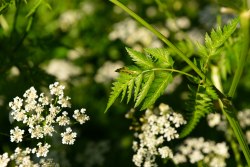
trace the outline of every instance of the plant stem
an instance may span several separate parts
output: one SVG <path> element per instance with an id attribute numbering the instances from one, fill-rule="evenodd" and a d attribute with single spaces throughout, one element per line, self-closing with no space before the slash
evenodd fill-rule
<path id="1" fill-rule="evenodd" d="M 248 147 L 247 140 L 246 142 L 245 135 L 243 133 L 238 120 L 237 119 L 236 114 L 236 110 L 231 106 L 233 105 L 225 106 L 224 103 L 226 102 L 221 102 L 223 101 L 219 100 L 220 108 L 221 108 L 224 115 L 225 115 L 229 122 L 230 126 L 231 126 L 238 141 L 242 150 L 248 165 L 249 167 L 250 165 L 250 151 Z"/>
<path id="2" fill-rule="evenodd" d="M 235 141 L 233 129 L 230 127 L 228 127 L 227 130 L 228 133 L 225 135 L 227 140 L 230 144 L 233 152 L 234 153 L 234 157 L 237 164 L 237 167 L 243 167 L 241 160 L 241 156 L 239 150 L 238 143 Z"/>
<path id="3" fill-rule="evenodd" d="M 143 19 L 135 13 L 120 2 L 116 0 L 110 0 L 110 1 L 118 6 L 128 13 L 131 16 L 139 22 L 148 29 L 159 38 L 168 46 L 176 52 L 178 56 L 179 56 L 196 72 L 204 81 L 206 78 L 206 77 L 194 63 L 181 51 L 172 43 L 163 35 L 157 30 Z"/>
<path id="4" fill-rule="evenodd" d="M 250 11 L 245 11 L 240 15 L 240 19 L 242 34 L 241 33 L 243 39 L 244 38 L 242 46 L 240 58 L 238 63 L 238 67 L 237 68 L 233 79 L 232 84 L 228 93 L 229 96 L 232 97 L 233 97 L 240 79 L 241 78 L 245 63 L 246 63 L 246 60 L 249 53 L 249 31 Z"/>
<path id="5" fill-rule="evenodd" d="M 160 68 L 154 68 L 152 69 L 143 71 L 142 73 L 145 73 L 151 71 L 168 71 L 178 73 L 184 75 L 185 75 L 194 79 L 198 79 L 196 77 L 188 73 L 178 70 L 174 69 Z"/>
<path id="6" fill-rule="evenodd" d="M 250 15 L 250 11 L 244 11 L 240 14 L 241 32 L 241 37 L 244 38 L 241 51 L 240 58 L 231 86 L 228 95 L 231 97 L 235 96 L 234 95 L 242 74 L 247 57 L 249 53 L 249 29 Z M 250 153 L 248 145 L 245 139 L 245 135 L 244 135 L 237 119 L 236 116 L 237 111 L 234 110 L 236 109 L 231 108 L 231 115 L 230 113 L 225 111 L 222 105 L 222 109 L 224 114 L 227 118 L 230 124 L 239 143 L 248 164 L 249 167 L 250 165 Z"/>

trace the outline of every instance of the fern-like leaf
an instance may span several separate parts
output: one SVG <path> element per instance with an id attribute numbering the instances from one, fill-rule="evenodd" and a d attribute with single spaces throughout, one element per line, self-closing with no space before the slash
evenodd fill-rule
<path id="1" fill-rule="evenodd" d="M 132 96 L 133 89 L 134 85 L 134 81 L 135 83 L 134 79 L 129 81 L 127 95 L 128 93 L 127 102 L 128 103 L 129 102 Z"/>
<path id="2" fill-rule="evenodd" d="M 109 109 L 116 99 L 121 95 L 121 101 L 123 101 L 127 93 L 127 104 L 131 100 L 132 94 L 134 93 L 135 108 L 142 105 L 141 109 L 145 109 L 151 106 L 164 91 L 169 83 L 172 81 L 172 77 L 171 70 L 173 65 L 173 61 L 166 49 L 145 49 L 145 51 L 148 55 L 141 53 L 129 48 L 126 48 L 129 54 L 136 65 L 136 66 L 123 67 L 117 70 L 120 74 L 113 86 L 105 112 Z"/>
<path id="3" fill-rule="evenodd" d="M 153 57 L 157 59 L 157 63 L 156 61 L 157 67 L 159 67 L 166 68 L 174 66 L 173 65 L 173 61 L 171 57 L 169 55 L 169 51 L 168 53 L 167 49 L 163 48 L 148 48 L 144 49 L 147 53 L 152 55 Z"/>
<path id="4" fill-rule="evenodd" d="M 150 71 L 147 75 L 146 73 L 144 78 L 145 82 L 142 86 L 142 88 L 137 98 L 135 105 L 135 107 L 139 106 L 142 101 L 143 101 L 147 94 L 155 78 L 155 76 L 154 71 Z"/>
<path id="5" fill-rule="evenodd" d="M 143 78 L 143 74 L 140 74 L 135 80 L 135 90 L 134 97 L 134 101 L 136 101 L 136 99 L 139 93 L 141 85 Z"/>
<path id="6" fill-rule="evenodd" d="M 167 72 L 163 73 L 156 73 L 156 78 L 152 84 L 152 85 L 149 90 L 141 109 L 142 110 L 146 109 L 147 107 L 152 105 L 159 97 L 164 91 L 167 86 L 172 80 L 172 74 L 170 73 L 166 73 Z"/>
<path id="7" fill-rule="evenodd" d="M 202 57 L 204 62 L 204 67 L 202 68 L 206 69 L 208 63 L 211 58 L 212 57 L 219 54 L 220 53 L 222 49 L 221 48 L 230 36 L 233 34 L 237 27 L 239 20 L 237 17 L 236 19 L 232 20 L 229 24 L 224 26 L 222 30 L 220 26 L 216 30 L 214 29 L 213 28 L 210 35 L 206 34 L 205 37 L 205 45 L 199 44 L 197 44 L 198 52 Z"/>
<path id="8" fill-rule="evenodd" d="M 145 55 L 139 52 L 129 48 L 126 48 L 126 49 L 130 56 L 137 66 L 138 66 L 143 69 L 149 69 L 154 67 L 153 63 L 150 57 L 148 57 Z"/>
<path id="9" fill-rule="evenodd" d="M 194 88 L 196 87 L 192 87 L 190 86 L 189 88 L 191 92 L 190 96 L 190 100 L 187 104 L 187 110 L 191 111 L 190 112 L 190 117 L 187 124 L 186 125 L 183 129 L 180 135 L 181 138 L 186 136 L 191 133 L 198 123 L 200 119 L 206 115 L 206 114 L 211 112 L 215 110 L 214 108 L 213 101 L 218 99 L 218 97 L 215 91 L 212 87 L 207 86 L 199 84 L 197 89 Z"/>
<path id="10" fill-rule="evenodd" d="M 126 73 L 120 73 L 120 75 L 115 83 L 113 83 L 112 92 L 108 101 L 108 102 L 105 112 L 108 110 L 117 98 L 118 98 L 122 91 L 123 91 L 128 88 L 127 87 L 130 82 L 133 78 L 132 76 Z M 124 94 L 123 96 L 125 96 Z"/>

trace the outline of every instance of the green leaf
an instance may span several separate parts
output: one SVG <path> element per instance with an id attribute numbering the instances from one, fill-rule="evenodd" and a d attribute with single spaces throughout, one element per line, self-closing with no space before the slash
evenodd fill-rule
<path id="1" fill-rule="evenodd" d="M 142 104 L 141 109 L 145 109 L 153 104 L 157 99 L 163 93 L 167 86 L 172 80 L 172 75 L 171 71 L 173 67 L 173 61 L 165 49 L 145 49 L 146 53 L 151 54 L 151 57 L 144 54 L 131 49 L 127 48 L 127 50 L 136 65 L 132 66 L 125 67 L 115 70 L 120 74 L 113 86 L 105 112 L 109 109 L 116 99 L 121 95 L 121 101 L 123 101 L 127 94 L 127 104 L 131 99 L 134 92 L 134 96 L 135 108 Z"/>
<path id="2" fill-rule="evenodd" d="M 131 75 L 125 73 L 121 73 L 121 75 L 120 75 L 115 83 L 113 83 L 112 91 L 109 98 L 107 106 L 105 110 L 105 112 L 109 109 L 114 102 L 119 96 L 121 93 L 123 91 L 128 88 L 127 87 L 128 85 L 130 80 L 133 79 Z"/>
<path id="3" fill-rule="evenodd" d="M 222 31 L 221 29 L 222 28 L 218 26 L 216 30 L 212 29 L 210 37 L 208 34 L 206 34 L 205 41 L 205 46 L 206 44 L 207 48 L 214 49 L 218 48 L 225 43 L 225 42 L 233 33 L 236 29 L 239 21 L 239 18 L 235 18 L 237 19 L 232 20 L 229 24 L 224 26 Z"/>
<path id="4" fill-rule="evenodd" d="M 206 32 L 205 39 L 205 45 L 199 44 L 197 44 L 198 53 L 203 59 L 204 65 L 202 68 L 202 70 L 206 72 L 209 62 L 209 60 L 217 55 L 219 55 L 224 48 L 223 47 L 225 43 L 228 39 L 233 34 L 237 27 L 239 20 L 239 18 L 235 18 L 237 19 L 232 20 L 229 24 L 224 26 L 222 30 L 220 27 L 217 27 L 217 29 L 212 29 L 211 33 L 209 36 Z"/>
<path id="5" fill-rule="evenodd" d="M 27 17 L 29 17 L 34 14 L 43 1 L 44 0 L 37 0 L 36 2 L 29 12 L 26 16 Z"/>
<path id="6" fill-rule="evenodd" d="M 147 48 L 143 50 L 146 50 L 144 51 L 148 53 L 153 56 L 156 60 L 157 58 L 157 67 L 167 68 L 168 67 L 172 67 L 174 62 L 173 63 L 173 59 L 170 56 L 168 51 L 166 50 L 168 49 L 162 48 Z"/>
<path id="7" fill-rule="evenodd" d="M 137 65 L 141 68 L 144 69 L 149 69 L 154 67 L 153 63 L 150 57 L 148 57 L 145 55 L 137 51 L 133 50 L 129 48 L 126 48 L 127 51 L 132 59 L 135 63 Z"/>
<path id="8" fill-rule="evenodd" d="M 208 113 L 210 113 L 214 111 L 215 110 L 213 102 L 213 100 L 217 100 L 218 98 L 216 92 L 212 87 L 200 84 L 199 84 L 197 88 L 190 86 L 189 88 L 191 92 L 190 96 L 190 100 L 187 104 L 187 109 L 190 113 L 190 117 L 188 121 L 188 122 L 183 129 L 180 134 L 180 138 L 186 137 L 186 136 L 190 134 L 197 125 L 201 118 L 205 116 Z"/>
<path id="9" fill-rule="evenodd" d="M 141 92 L 140 92 L 138 97 L 137 98 L 135 105 L 135 107 L 139 106 L 142 101 L 143 101 L 147 94 L 150 88 L 151 84 L 152 84 L 155 77 L 154 71 L 150 71 L 150 72 L 145 74 L 144 82 L 145 82 L 142 86 Z"/>
<path id="10" fill-rule="evenodd" d="M 132 80 L 130 80 L 128 86 L 128 90 L 127 95 L 128 93 L 127 104 L 130 100 L 132 95 L 134 84 L 134 79 Z"/>
<path id="11" fill-rule="evenodd" d="M 158 73 L 157 75 L 156 73 L 156 78 L 152 84 L 152 85 L 149 90 L 142 106 L 141 110 L 143 110 L 149 107 L 154 104 L 156 100 L 160 97 L 166 88 L 168 84 L 172 81 L 172 74 L 170 73 Z"/>
<path id="12" fill-rule="evenodd" d="M 135 90 L 134 97 L 134 101 L 136 101 L 136 99 L 139 93 L 142 81 L 143 81 L 143 74 L 141 74 L 136 78 L 135 83 Z"/>

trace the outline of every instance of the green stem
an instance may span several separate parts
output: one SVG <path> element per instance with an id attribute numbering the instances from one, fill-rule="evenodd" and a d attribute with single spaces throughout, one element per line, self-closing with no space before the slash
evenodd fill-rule
<path id="1" fill-rule="evenodd" d="M 239 150 L 238 143 L 236 143 L 234 136 L 234 135 L 233 131 L 231 127 L 228 127 L 227 130 L 228 133 L 226 134 L 226 138 L 229 143 L 230 143 L 232 150 L 233 151 L 235 160 L 237 164 L 237 167 L 243 167 L 241 160 L 241 156 Z"/>
<path id="2" fill-rule="evenodd" d="M 178 73 L 184 75 L 185 75 L 192 78 L 197 79 L 196 77 L 190 74 L 179 70 L 173 69 L 158 68 L 154 68 L 150 70 L 146 70 L 141 73 L 145 73 L 151 71 L 168 71 Z"/>
<path id="3" fill-rule="evenodd" d="M 249 28 L 250 16 L 250 12 L 249 11 L 245 11 L 240 14 L 241 32 L 241 37 L 244 38 L 241 51 L 240 58 L 239 63 L 238 61 L 238 66 L 235 73 L 230 89 L 228 93 L 229 96 L 232 97 L 234 96 L 237 87 L 243 72 L 244 67 L 247 57 L 249 53 Z M 244 155 L 248 164 L 249 167 L 250 165 L 250 153 L 248 145 L 244 137 L 246 135 L 244 135 L 237 119 L 236 116 L 237 111 L 234 110 L 236 109 L 230 108 L 231 112 L 231 115 L 230 113 L 223 110 L 224 116 L 225 114 L 231 126 L 238 141 L 240 145 Z"/>
<path id="4" fill-rule="evenodd" d="M 229 125 L 225 134 L 226 140 L 230 143 L 234 156 L 237 166 L 238 167 L 243 167 L 241 160 L 241 156 L 239 151 L 238 142 L 237 144 L 234 137 L 234 133 L 233 130 Z M 213 82 L 215 86 L 219 90 L 223 93 L 223 89 L 220 76 L 219 71 L 217 66 L 211 66 L 211 77 Z"/>
<path id="5" fill-rule="evenodd" d="M 219 100 L 220 108 L 221 108 L 224 115 L 225 115 L 229 122 L 239 143 L 244 155 L 247 162 L 248 166 L 250 166 L 250 151 L 248 147 L 248 145 L 242 130 L 236 116 L 236 112 L 232 105 L 225 106 L 224 103 L 226 103 L 221 101 L 221 100 Z"/>
<path id="6" fill-rule="evenodd" d="M 232 97 L 234 96 L 236 89 L 242 75 L 242 74 L 246 61 L 249 51 L 249 27 L 250 15 L 250 11 L 245 11 L 240 15 L 240 19 L 242 34 L 241 34 L 243 39 L 244 38 L 242 46 L 240 58 L 238 63 L 238 67 L 237 68 L 233 79 L 232 84 L 228 93 L 229 96 Z"/>
<path id="7" fill-rule="evenodd" d="M 206 78 L 206 77 L 194 63 L 186 56 L 185 56 L 183 52 L 181 51 L 172 43 L 163 35 L 157 30 L 143 19 L 135 13 L 120 2 L 116 0 L 110 0 L 110 1 L 118 6 L 128 13 L 131 16 L 139 22 L 148 29 L 160 39 L 168 46 L 176 52 L 178 56 L 179 56 L 196 72 L 204 81 Z"/>

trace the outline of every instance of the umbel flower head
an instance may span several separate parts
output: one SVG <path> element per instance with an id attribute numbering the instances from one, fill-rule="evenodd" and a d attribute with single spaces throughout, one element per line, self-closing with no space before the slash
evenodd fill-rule
<path id="1" fill-rule="evenodd" d="M 57 81 L 53 84 L 49 85 L 49 89 L 50 95 L 43 93 L 38 94 L 38 93 L 34 87 L 32 87 L 25 91 L 22 98 L 20 97 L 16 97 L 9 103 L 9 107 L 13 110 L 9 113 L 13 123 L 17 122 L 17 126 L 13 129 L 10 130 L 10 138 L 11 142 L 19 143 L 23 141 L 24 135 L 29 137 L 34 140 L 37 140 L 37 144 L 38 148 L 33 148 L 29 153 L 36 154 L 37 157 L 46 157 L 49 151 L 50 145 L 44 142 L 44 138 L 52 137 L 54 135 L 59 133 L 55 129 L 56 126 L 63 127 L 66 131 L 61 133 L 62 140 L 62 144 L 73 145 L 77 137 L 77 133 L 72 131 L 71 125 L 77 123 L 82 124 L 89 120 L 89 116 L 85 114 L 86 109 L 82 108 L 76 110 L 71 114 L 66 110 L 71 107 L 70 98 L 71 97 L 65 96 L 64 92 L 65 86 L 61 85 Z M 39 142 L 43 141 L 44 143 Z"/>
<path id="2" fill-rule="evenodd" d="M 156 109 L 153 111 L 148 109 L 145 114 L 141 119 L 140 117 L 140 122 L 141 126 L 136 128 L 138 129 L 135 135 L 136 139 L 133 143 L 133 148 L 136 153 L 135 153 L 133 157 L 133 161 L 137 167 L 144 166 L 157 166 L 155 162 L 156 156 L 159 156 L 164 159 L 167 158 L 173 158 L 173 153 L 171 149 L 165 144 L 170 141 L 179 137 L 176 129 L 182 125 L 187 123 L 186 122 L 181 114 L 174 112 L 169 106 L 165 104 L 161 104 L 158 109 Z"/>

